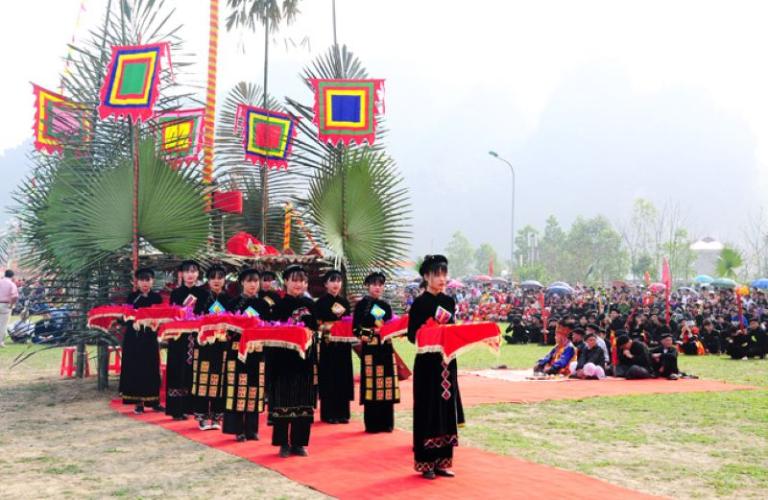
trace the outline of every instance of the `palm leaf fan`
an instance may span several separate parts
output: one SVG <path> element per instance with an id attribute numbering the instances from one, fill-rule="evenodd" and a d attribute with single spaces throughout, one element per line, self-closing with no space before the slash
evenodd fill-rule
<path id="1" fill-rule="evenodd" d="M 394 169 L 394 164 L 384 153 L 366 148 L 357 148 L 345 151 L 336 169 L 318 174 L 311 184 L 309 195 L 310 215 L 319 228 L 325 245 L 337 256 L 342 259 L 349 274 L 348 281 L 353 288 L 357 288 L 364 274 L 374 269 L 392 269 L 406 252 L 408 232 L 407 218 L 408 208 L 407 194 L 402 179 Z"/>
<path id="2" fill-rule="evenodd" d="M 62 223 L 63 229 L 48 234 L 49 243 L 54 248 L 61 265 L 71 271 L 76 271 L 111 254 L 125 249 L 132 242 L 133 178 L 133 163 L 131 158 L 122 158 L 114 169 L 102 172 L 85 180 L 79 192 L 70 194 L 66 197 L 50 197 L 48 210 L 50 223 Z M 183 257 L 193 255 L 206 245 L 208 233 L 208 217 L 204 210 L 204 201 L 201 187 L 192 179 L 190 169 L 173 170 L 157 155 L 154 143 L 149 139 L 140 144 L 139 165 L 139 236 L 159 251 Z M 61 180 L 62 187 L 54 187 L 51 196 L 70 186 Z M 52 214 L 64 214 L 61 220 Z"/>

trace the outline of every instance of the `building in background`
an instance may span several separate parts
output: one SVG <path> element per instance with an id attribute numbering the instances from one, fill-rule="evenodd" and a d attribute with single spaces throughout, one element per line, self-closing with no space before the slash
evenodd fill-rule
<path id="1" fill-rule="evenodd" d="M 714 276 L 718 258 L 725 245 L 711 237 L 705 237 L 693 243 L 689 247 L 696 255 L 696 259 L 694 265 L 694 270 L 696 275 L 704 274 Z"/>

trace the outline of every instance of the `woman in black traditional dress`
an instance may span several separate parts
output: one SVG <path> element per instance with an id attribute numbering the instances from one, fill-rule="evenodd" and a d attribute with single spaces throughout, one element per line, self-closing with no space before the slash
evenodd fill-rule
<path id="1" fill-rule="evenodd" d="M 446 365 L 440 353 L 416 354 L 413 373 L 413 447 L 415 458 L 415 469 L 428 479 L 433 479 L 437 476 L 451 477 L 455 474 L 449 470 L 452 465 L 453 447 L 458 446 L 458 427 L 463 424 L 464 418 L 457 378 L 457 365 L 455 359 Z M 409 314 L 408 337 L 411 342 L 416 343 L 419 328 L 431 318 L 440 324 L 454 323 L 456 305 L 453 299 L 444 293 L 447 277 L 447 259 L 440 255 L 426 255 L 419 271 L 426 283 L 426 291 L 415 299 Z"/>
<path id="2" fill-rule="evenodd" d="M 329 340 L 330 330 L 334 322 L 350 314 L 351 310 L 350 304 L 341 293 L 343 282 L 342 274 L 336 270 L 330 270 L 322 277 L 327 293 L 318 299 L 315 305 L 316 314 L 322 335 L 318 367 L 321 421 L 333 424 L 340 423 L 347 424 L 350 419 L 350 401 L 354 399 L 354 389 L 351 344 L 347 342 L 337 342 Z"/>
<path id="3" fill-rule="evenodd" d="M 267 379 L 269 380 L 268 397 L 269 414 L 273 427 L 272 445 L 280 447 L 280 457 L 286 457 L 290 455 L 307 456 L 306 446 L 308 445 L 316 400 L 315 383 L 315 346 L 313 342 L 303 360 L 296 351 L 286 348 L 268 349 L 266 356 Z M 291 265 L 283 272 L 286 294 L 274 309 L 275 320 L 284 321 L 290 319 L 305 326 L 314 332 L 317 332 L 317 323 L 314 313 L 314 301 L 305 295 L 308 283 L 308 275 L 300 265 Z"/>
<path id="4" fill-rule="evenodd" d="M 224 362 L 226 355 L 226 340 L 219 338 L 212 338 L 210 343 L 201 344 L 197 343 L 193 355 L 193 376 L 192 391 L 194 411 L 200 430 L 207 430 L 220 429 L 219 423 L 224 409 L 223 380 L 224 376 Z M 218 264 L 214 264 L 206 271 L 207 285 L 202 299 L 196 308 L 204 314 L 219 314 L 228 310 L 230 298 L 224 290 L 225 281 L 227 272 L 225 268 Z"/>
<path id="5" fill-rule="evenodd" d="M 156 412 L 165 409 L 160 405 L 159 392 L 161 382 L 159 364 L 159 347 L 156 333 L 148 328 L 142 327 L 137 330 L 132 321 L 127 323 L 122 342 L 122 365 L 119 386 L 119 390 L 125 404 L 135 404 L 135 413 L 139 414 L 144 412 L 144 405 L 151 406 Z M 137 309 L 162 304 L 162 297 L 152 290 L 155 275 L 153 270 L 146 268 L 136 270 L 135 276 L 137 281 L 138 289 L 127 296 L 126 303 Z"/>
<path id="6" fill-rule="evenodd" d="M 172 416 L 174 420 L 184 420 L 192 409 L 192 404 L 190 394 L 193 377 L 193 359 L 195 344 L 195 332 L 181 334 L 178 339 L 168 341 L 166 372 L 166 384 L 167 388 L 166 401 L 166 414 Z M 195 314 L 201 314 L 208 292 L 197 284 L 200 272 L 200 266 L 194 261 L 188 260 L 181 263 L 179 270 L 182 276 L 182 285 L 173 290 L 170 297 L 170 304 L 191 308 Z"/>
<path id="7" fill-rule="evenodd" d="M 365 429 L 367 433 L 392 432 L 394 425 L 394 404 L 399 402 L 399 387 L 393 347 L 390 340 L 382 341 L 379 332 L 381 325 L 392 318 L 392 307 L 381 298 L 386 278 L 381 272 L 374 272 L 365 278 L 364 283 L 369 293 L 355 305 L 353 320 L 354 333 L 363 341 L 361 369 L 360 400 L 364 407 L 364 417 Z"/>
<path id="8" fill-rule="evenodd" d="M 258 440 L 258 414 L 264 411 L 265 381 L 265 364 L 263 352 L 259 351 L 249 353 L 245 363 L 238 358 L 240 333 L 230 331 L 227 350 L 224 392 L 225 406 L 223 421 L 223 433 L 236 435 L 237 441 Z M 230 302 L 230 311 L 256 317 L 266 321 L 270 320 L 268 304 L 258 296 L 260 281 L 259 271 L 253 269 L 246 269 L 239 274 L 238 281 L 241 288 L 241 296 Z"/>
<path id="9" fill-rule="evenodd" d="M 277 277 L 275 273 L 268 270 L 260 272 L 260 287 L 258 295 L 261 298 L 266 302 L 270 309 L 270 315 L 274 316 L 274 309 L 281 299 L 281 293 L 273 288 L 273 284 L 277 281 Z M 277 282 L 278 286 L 279 286 L 279 282 Z"/>

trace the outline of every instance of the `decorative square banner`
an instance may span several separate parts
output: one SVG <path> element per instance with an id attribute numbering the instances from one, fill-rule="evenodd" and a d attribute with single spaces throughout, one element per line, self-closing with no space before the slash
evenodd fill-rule
<path id="1" fill-rule="evenodd" d="M 162 154 L 165 159 L 174 166 L 193 162 L 197 160 L 203 144 L 203 130 L 204 108 L 196 108 L 187 110 L 171 111 L 160 113 L 156 116 L 157 125 L 156 140 Z"/>
<path id="2" fill-rule="evenodd" d="M 35 139 L 34 145 L 37 150 L 49 153 L 61 152 L 64 143 L 81 144 L 87 142 L 91 132 L 91 124 L 87 107 L 81 104 L 75 103 L 61 95 L 33 84 L 33 90 L 35 97 L 35 121 L 34 125 Z"/>
<path id="3" fill-rule="evenodd" d="M 242 126 L 243 130 L 243 140 L 245 157 L 254 164 L 277 168 L 287 168 L 287 162 L 292 149 L 294 139 L 296 134 L 295 119 L 290 115 L 280 112 L 241 104 L 238 108 L 236 119 L 236 133 Z"/>
<path id="4" fill-rule="evenodd" d="M 321 141 L 337 144 L 341 141 L 347 146 L 351 141 L 361 144 L 366 140 L 370 146 L 374 143 L 377 124 L 377 117 L 383 108 L 383 88 L 384 80 L 379 79 L 367 80 L 330 80 L 312 79 L 311 83 L 315 91 L 315 114 L 314 121 L 318 128 L 318 136 Z"/>
<path id="5" fill-rule="evenodd" d="M 137 46 L 113 46 L 111 59 L 105 80 L 102 86 L 100 95 L 99 116 L 103 119 L 109 116 L 114 116 L 118 117 L 127 116 L 134 122 L 149 119 L 153 114 L 153 108 L 158 96 L 162 56 L 166 57 L 170 68 L 170 50 L 168 42 Z"/>

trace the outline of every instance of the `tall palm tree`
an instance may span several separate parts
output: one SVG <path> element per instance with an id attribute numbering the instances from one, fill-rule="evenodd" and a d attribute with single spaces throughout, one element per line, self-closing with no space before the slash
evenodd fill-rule
<path id="1" fill-rule="evenodd" d="M 232 10 L 226 21 L 227 31 L 237 27 L 244 27 L 255 32 L 257 25 L 264 25 L 264 61 L 263 84 L 263 97 L 262 104 L 264 108 L 268 108 L 268 94 L 269 36 L 271 32 L 276 32 L 283 21 L 289 24 L 295 19 L 299 12 L 298 8 L 299 0 L 284 0 L 280 2 L 276 0 L 228 0 L 228 4 Z M 268 220 L 270 189 L 270 173 L 268 168 L 263 168 L 260 172 L 260 180 L 262 196 L 261 215 L 262 219 L 261 230 L 261 239 L 266 242 L 269 224 Z"/>

